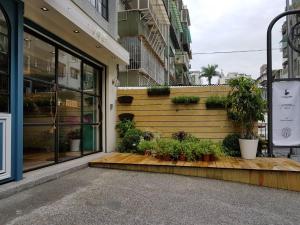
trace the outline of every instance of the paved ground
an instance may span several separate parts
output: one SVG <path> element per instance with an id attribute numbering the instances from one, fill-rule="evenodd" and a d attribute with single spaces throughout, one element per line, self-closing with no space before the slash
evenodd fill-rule
<path id="1" fill-rule="evenodd" d="M 300 193 L 290 192 L 238 184 L 183 176 L 130 172 L 92 168 L 88 168 L 17 194 L 6 199 L 0 200 L 0 224 L 39 225 L 94 225 L 98 224 L 109 225 L 113 224 L 124 225 L 171 225 L 175 224 L 182 225 L 195 225 L 200 224 L 211 225 L 244 225 L 248 224 L 263 225 L 279 225 L 300 224 Z"/>

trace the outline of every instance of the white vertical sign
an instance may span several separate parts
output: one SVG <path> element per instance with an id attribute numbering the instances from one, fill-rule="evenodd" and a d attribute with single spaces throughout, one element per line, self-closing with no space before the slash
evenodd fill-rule
<path id="1" fill-rule="evenodd" d="M 296 146 L 300 145 L 300 81 L 278 81 L 273 83 L 273 107 L 272 105 L 273 113 L 273 142 L 274 146 Z"/>

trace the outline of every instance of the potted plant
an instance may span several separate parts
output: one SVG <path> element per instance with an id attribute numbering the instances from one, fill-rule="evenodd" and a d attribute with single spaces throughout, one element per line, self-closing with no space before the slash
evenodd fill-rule
<path id="1" fill-rule="evenodd" d="M 118 102 L 121 104 L 131 104 L 134 98 L 131 96 L 119 96 L 118 98 Z"/>
<path id="2" fill-rule="evenodd" d="M 134 117 L 134 114 L 128 113 L 122 113 L 124 114 L 120 114 L 119 117 L 120 121 L 126 120 L 133 121 Z"/>
<path id="3" fill-rule="evenodd" d="M 187 105 L 192 104 L 198 104 L 200 100 L 201 99 L 197 96 L 176 96 L 178 97 L 173 97 L 172 100 L 173 103 L 176 104 L 183 104 Z"/>
<path id="4" fill-rule="evenodd" d="M 70 142 L 70 150 L 71 152 L 80 151 L 81 134 L 80 129 L 75 129 L 77 130 L 72 130 L 72 131 L 68 133 L 68 137 Z"/>
<path id="5" fill-rule="evenodd" d="M 205 104 L 206 104 L 206 108 L 209 109 L 225 109 L 226 107 L 226 105 L 227 97 L 223 96 L 211 96 L 209 97 L 208 97 Z"/>
<path id="6" fill-rule="evenodd" d="M 170 94 L 170 87 L 168 86 L 152 86 L 154 87 L 149 87 L 147 90 L 148 97 L 149 96 L 169 96 Z"/>
<path id="7" fill-rule="evenodd" d="M 240 127 L 241 129 L 241 137 L 239 140 L 240 147 L 242 158 L 247 159 L 254 159 L 256 158 L 258 143 L 258 139 L 254 131 L 255 125 L 258 120 L 264 121 L 264 117 L 265 109 L 266 104 L 262 97 L 261 89 L 259 89 L 255 81 L 250 78 L 240 77 L 229 81 L 229 84 L 232 89 L 228 97 L 228 105 L 230 106 L 228 109 L 229 114 Z"/>

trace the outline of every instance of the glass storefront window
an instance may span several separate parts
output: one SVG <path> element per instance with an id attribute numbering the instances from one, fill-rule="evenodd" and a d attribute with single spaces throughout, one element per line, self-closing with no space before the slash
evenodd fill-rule
<path id="1" fill-rule="evenodd" d="M 24 123 L 55 123 L 56 109 L 56 105 L 55 98 L 56 94 L 52 85 L 46 84 L 39 82 L 28 80 L 24 80 Z"/>
<path id="2" fill-rule="evenodd" d="M 24 129 L 24 169 L 27 170 L 38 167 L 49 165 L 54 163 L 55 159 L 55 132 L 52 126 L 25 126 Z"/>
<path id="3" fill-rule="evenodd" d="M 100 133 L 99 135 L 100 130 L 98 125 L 83 125 L 83 153 L 86 154 L 90 154 L 101 150 L 99 148 Z"/>
<path id="4" fill-rule="evenodd" d="M 74 158 L 80 157 L 81 155 L 81 147 L 82 143 L 81 132 L 81 126 L 60 126 L 59 129 L 59 161 L 65 161 Z"/>
<path id="5" fill-rule="evenodd" d="M 4 112 L 6 113 L 10 111 L 9 106 L 10 93 L 9 92 L 10 81 L 9 70 L 9 35 L 7 23 L 6 19 L 1 9 L 0 10 L 0 112 Z"/>
<path id="6" fill-rule="evenodd" d="M 79 90 L 81 89 L 81 60 L 74 56 L 61 50 L 59 50 L 59 60 L 58 79 L 58 84 L 67 88 L 71 88 Z"/>
<path id="7" fill-rule="evenodd" d="M 90 154 L 101 150 L 100 144 L 102 143 L 102 126 L 100 113 L 101 97 L 100 93 L 102 69 L 95 66 L 89 61 L 84 61 L 80 58 L 60 49 L 59 45 L 52 45 L 38 38 L 31 34 L 25 32 L 24 45 L 24 130 L 24 169 L 28 170 L 52 163 L 57 163 Z M 1 86 L 6 80 L 0 80 L 0 94 L 8 91 Z M 0 101 L 0 109 L 6 107 L 5 101 Z"/>
<path id="8" fill-rule="evenodd" d="M 54 83 L 55 81 L 55 47 L 39 39 L 32 35 L 25 33 L 24 36 L 24 75 L 25 79 L 28 78 L 37 79 L 43 81 Z"/>
<path id="9" fill-rule="evenodd" d="M 63 89 L 58 92 L 58 114 L 60 123 L 67 123 L 72 124 L 81 123 L 81 93 L 74 91 L 66 89 Z"/>
<path id="10" fill-rule="evenodd" d="M 89 65 L 85 64 L 83 66 L 83 91 L 92 94 L 97 94 L 99 93 L 98 88 L 98 80 L 100 77 L 100 73 L 99 69 L 97 69 Z"/>
<path id="11" fill-rule="evenodd" d="M 83 123 L 95 123 L 99 122 L 99 118 L 98 101 L 98 97 L 96 97 L 88 95 L 84 95 L 83 98 Z"/>

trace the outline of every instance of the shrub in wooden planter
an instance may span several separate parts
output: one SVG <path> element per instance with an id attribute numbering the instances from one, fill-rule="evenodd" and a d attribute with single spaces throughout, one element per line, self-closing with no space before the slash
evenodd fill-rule
<path id="1" fill-rule="evenodd" d="M 124 114 L 120 114 L 119 117 L 119 118 L 121 121 L 126 120 L 133 121 L 134 117 L 134 114 L 128 113 L 122 113 Z"/>
<path id="2" fill-rule="evenodd" d="M 166 86 L 156 86 L 152 87 L 149 87 L 147 90 L 148 96 L 169 96 L 170 94 L 170 87 Z"/>
<path id="3" fill-rule="evenodd" d="M 134 98 L 135 97 L 129 96 L 122 96 L 118 97 L 118 102 L 121 104 L 131 104 Z"/>
<path id="4" fill-rule="evenodd" d="M 208 98 L 207 97 L 206 104 L 206 108 L 209 109 L 225 109 L 226 107 L 227 101 L 227 97 L 221 96 L 212 96 Z"/>
<path id="5" fill-rule="evenodd" d="M 192 104 L 198 104 L 200 100 L 201 99 L 197 96 L 180 96 L 172 98 L 172 102 L 175 104 L 187 104 L 185 105 Z"/>

